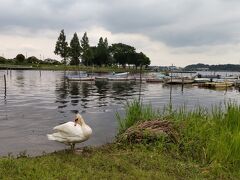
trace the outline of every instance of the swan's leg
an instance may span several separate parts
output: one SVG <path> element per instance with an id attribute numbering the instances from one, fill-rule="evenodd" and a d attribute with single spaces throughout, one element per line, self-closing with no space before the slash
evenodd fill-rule
<path id="1" fill-rule="evenodd" d="M 74 152 L 75 144 L 76 143 L 72 143 L 70 144 L 72 152 Z"/>

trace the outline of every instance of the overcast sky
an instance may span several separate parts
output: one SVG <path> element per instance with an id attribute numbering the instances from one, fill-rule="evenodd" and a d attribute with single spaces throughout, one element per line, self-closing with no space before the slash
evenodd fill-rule
<path id="1" fill-rule="evenodd" d="M 185 66 L 189 64 L 197 63 L 218 64 L 229 63 L 240 64 L 240 0 L 132 0 L 27 0 L 0 0 L 0 55 L 9 58 L 13 58 L 19 53 L 29 56 L 33 55 L 39 58 L 60 58 L 53 53 L 56 41 L 61 30 L 64 29 L 69 42 L 75 31 L 81 39 L 84 32 L 87 31 L 91 46 L 96 45 L 100 37 L 108 37 L 109 44 L 120 42 L 134 46 L 139 53 L 141 51 L 151 58 L 152 65 L 168 65 Z"/>

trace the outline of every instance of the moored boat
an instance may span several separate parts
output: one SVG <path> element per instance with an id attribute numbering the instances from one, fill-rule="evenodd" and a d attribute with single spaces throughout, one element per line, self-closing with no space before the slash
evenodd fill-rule
<path id="1" fill-rule="evenodd" d="M 67 79 L 70 81 L 93 81 L 96 79 L 93 77 L 68 77 Z"/>
<path id="2" fill-rule="evenodd" d="M 70 81 L 94 81 L 95 79 L 95 77 L 91 76 L 90 77 L 87 73 L 83 72 L 84 73 L 80 73 L 77 75 L 70 75 L 64 76 Z"/>
<path id="3" fill-rule="evenodd" d="M 214 88 L 227 88 L 233 86 L 233 82 L 230 82 L 227 81 L 223 82 L 209 82 L 202 84 L 198 85 L 201 87 Z"/>
<path id="4" fill-rule="evenodd" d="M 165 81 L 165 78 L 167 78 L 167 76 L 161 73 L 153 73 L 147 76 L 149 77 L 146 77 L 146 82 L 153 83 L 161 83 Z"/>
<path id="5" fill-rule="evenodd" d="M 135 77 L 131 76 L 129 76 L 129 72 L 125 72 L 123 73 L 119 73 L 115 74 L 115 73 L 108 77 L 107 76 L 108 81 L 134 81 L 135 79 Z"/>
<path id="6" fill-rule="evenodd" d="M 209 78 L 195 78 L 194 81 L 196 83 L 201 83 L 210 82 L 212 80 Z"/>
<path id="7" fill-rule="evenodd" d="M 190 84 L 194 83 L 194 80 L 193 79 L 183 78 L 171 78 L 173 79 L 169 79 L 164 83 L 169 84 Z"/>
<path id="8" fill-rule="evenodd" d="M 133 77 L 110 77 L 109 76 L 108 81 L 133 81 L 136 79 Z"/>

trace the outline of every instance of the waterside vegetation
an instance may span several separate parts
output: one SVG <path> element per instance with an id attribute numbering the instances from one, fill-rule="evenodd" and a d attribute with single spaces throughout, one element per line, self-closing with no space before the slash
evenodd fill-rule
<path id="1" fill-rule="evenodd" d="M 239 156 L 240 148 L 240 106 L 232 102 L 224 103 L 217 106 L 213 106 L 211 110 L 201 107 L 197 107 L 188 112 L 184 106 L 175 110 L 170 106 L 161 111 L 154 111 L 151 106 L 144 106 L 138 102 L 134 102 L 127 105 L 126 117 L 122 118 L 118 116 L 120 127 L 119 134 L 123 134 L 131 126 L 147 121 L 151 121 L 154 119 L 161 121 L 168 121 L 171 125 L 170 129 L 174 135 L 176 141 L 172 141 L 166 132 L 163 137 L 153 143 L 161 146 L 165 153 L 166 152 L 174 157 L 179 158 L 187 162 L 195 163 L 204 169 L 206 174 L 214 175 L 217 178 L 229 179 L 239 177 L 240 173 L 240 154 Z M 149 132 L 146 131 L 147 136 L 144 136 L 143 143 L 147 142 Z M 134 135 L 136 138 L 136 133 L 129 135 Z M 129 138 L 125 138 L 127 141 Z"/>
<path id="2" fill-rule="evenodd" d="M 144 105 L 138 101 L 134 101 L 126 104 L 126 114 L 122 117 L 117 113 L 117 117 L 119 124 L 119 132 L 114 143 L 95 148 L 87 147 L 83 148 L 81 152 L 73 154 L 67 150 L 41 156 L 37 157 L 27 157 L 23 155 L 17 158 L 9 157 L 0 158 L 0 179 L 13 179 L 17 178 L 28 179 L 75 179 L 79 178 L 92 179 L 121 179 L 123 178 L 134 179 L 236 179 L 240 174 L 240 157 L 239 153 L 240 149 L 240 106 L 234 103 L 224 103 L 217 106 L 213 106 L 211 110 L 201 107 L 197 107 L 192 110 L 188 110 L 184 107 L 173 109 L 172 105 L 158 111 L 149 105 Z"/>

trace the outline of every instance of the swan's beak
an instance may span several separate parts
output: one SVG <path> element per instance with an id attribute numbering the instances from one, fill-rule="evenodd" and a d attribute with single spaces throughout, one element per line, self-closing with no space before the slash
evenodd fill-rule
<path id="1" fill-rule="evenodd" d="M 75 120 L 75 126 L 78 124 L 82 126 L 82 122 L 81 119 L 77 118 Z"/>
<path id="2" fill-rule="evenodd" d="M 77 124 L 78 119 L 76 117 L 74 126 L 78 125 Z"/>

